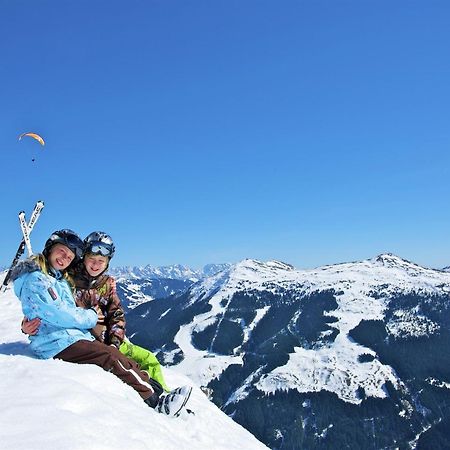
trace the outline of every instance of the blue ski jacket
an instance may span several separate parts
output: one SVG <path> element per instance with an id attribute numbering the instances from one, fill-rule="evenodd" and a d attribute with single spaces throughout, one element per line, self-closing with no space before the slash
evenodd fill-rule
<path id="1" fill-rule="evenodd" d="M 76 306 L 72 292 L 68 283 L 59 272 L 55 272 L 54 276 L 47 275 L 40 270 L 38 264 L 28 259 L 13 273 L 15 295 L 20 299 L 24 315 L 30 320 L 37 317 L 42 320 L 37 334 L 29 337 L 32 349 L 38 357 L 45 359 L 51 358 L 74 343 L 80 340 L 94 341 L 95 339 L 88 330 L 96 325 L 98 317 L 94 309 L 87 310 Z"/>

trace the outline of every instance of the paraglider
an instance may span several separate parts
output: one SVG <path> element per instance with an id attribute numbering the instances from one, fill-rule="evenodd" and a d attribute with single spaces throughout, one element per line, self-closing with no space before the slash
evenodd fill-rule
<path id="1" fill-rule="evenodd" d="M 43 138 L 39 135 L 35 133 L 30 132 L 26 132 L 21 134 L 18 139 L 20 141 L 23 137 L 27 136 L 33 138 L 43 146 L 45 145 L 45 142 Z M 33 157 L 32 159 L 33 163 L 35 160 Z"/>

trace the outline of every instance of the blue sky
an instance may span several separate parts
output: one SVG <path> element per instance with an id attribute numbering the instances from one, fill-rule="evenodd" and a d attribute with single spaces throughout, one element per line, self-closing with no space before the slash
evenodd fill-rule
<path id="1" fill-rule="evenodd" d="M 197 267 L 210 262 L 234 262 L 244 258 L 279 259 L 303 268 L 371 257 L 387 250 L 426 266 L 441 267 L 450 264 L 449 162 L 450 148 L 450 4 L 446 1 L 268 1 L 264 0 L 190 1 L 66 1 L 0 0 L 0 128 L 1 170 L 0 265 L 8 265 L 21 238 L 16 214 L 23 208 L 29 215 L 36 200 L 43 199 L 47 206 L 31 238 L 35 250 L 41 249 L 47 236 L 55 229 L 71 227 L 83 236 L 96 228 L 109 232 L 118 244 L 114 265 L 168 264 L 179 263 Z M 25 131 L 39 132 L 47 141 L 44 151 L 31 139 L 18 142 L 16 136 Z"/>

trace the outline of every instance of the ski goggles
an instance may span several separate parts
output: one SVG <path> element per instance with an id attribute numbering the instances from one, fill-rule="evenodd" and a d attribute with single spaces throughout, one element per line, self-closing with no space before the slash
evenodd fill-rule
<path id="1" fill-rule="evenodd" d="M 89 245 L 89 253 L 93 254 L 98 255 L 109 257 L 113 254 L 113 249 L 112 245 L 99 242 L 97 243 L 93 243 Z"/>
<path id="2" fill-rule="evenodd" d="M 64 229 L 55 233 L 51 236 L 49 240 L 54 244 L 60 243 L 60 244 L 64 245 L 70 249 L 75 255 L 75 257 L 81 259 L 83 254 L 83 243 L 79 237 L 70 229 Z"/>
<path id="3" fill-rule="evenodd" d="M 80 245 L 80 242 L 74 239 L 70 238 L 63 240 L 67 243 L 67 247 L 75 253 L 76 258 L 81 259 L 83 254 L 83 247 L 84 246 Z"/>

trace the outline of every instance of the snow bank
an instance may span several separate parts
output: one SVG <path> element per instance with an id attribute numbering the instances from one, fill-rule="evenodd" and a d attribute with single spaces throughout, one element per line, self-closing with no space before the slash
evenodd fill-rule
<path id="1" fill-rule="evenodd" d="M 213 405 L 198 388 L 194 387 L 188 406 L 195 414 L 187 414 L 176 419 L 171 419 L 157 413 L 144 404 L 137 393 L 114 376 L 95 366 L 83 366 L 56 360 L 39 360 L 34 358 L 29 349 L 26 336 L 20 332 L 21 311 L 20 303 L 9 288 L 5 293 L 1 293 L 2 315 L 0 321 L 0 412 L 0 440 L 2 448 L 19 450 L 33 448 L 76 450 L 94 449 L 98 450 L 191 449 L 261 449 L 266 447 L 247 431 Z M 171 387 L 192 383 L 189 379 L 170 370 L 165 370 L 166 380 Z"/>

